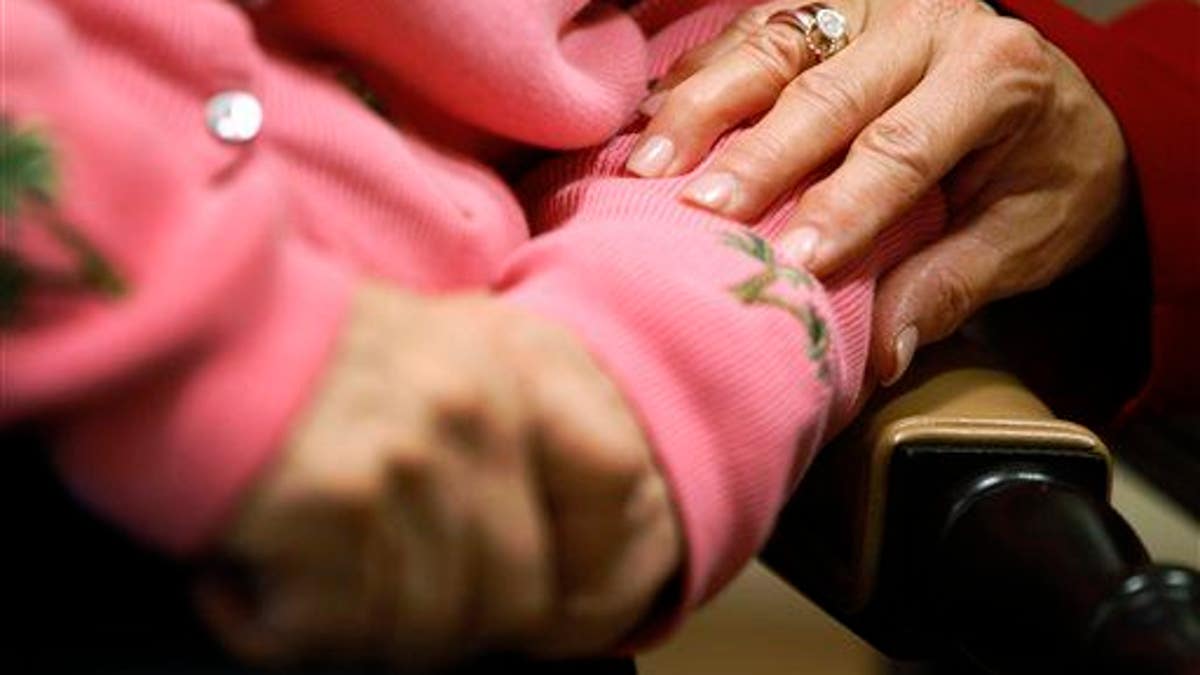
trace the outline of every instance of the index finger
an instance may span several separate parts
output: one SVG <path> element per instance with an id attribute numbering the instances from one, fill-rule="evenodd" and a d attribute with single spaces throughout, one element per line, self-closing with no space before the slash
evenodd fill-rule
<path id="1" fill-rule="evenodd" d="M 650 98 L 645 104 L 653 114 L 627 164 L 629 170 L 644 177 L 655 177 L 682 173 L 699 163 L 719 136 L 735 125 L 768 109 L 791 78 L 817 62 L 816 58 L 805 45 L 796 28 L 780 22 L 771 22 L 757 12 L 739 20 L 739 25 L 751 20 L 759 23 L 747 37 L 669 91 L 661 93 L 661 103 Z"/>
<path id="2" fill-rule="evenodd" d="M 714 38 L 686 52 L 676 60 L 665 75 L 658 80 L 653 88 L 656 95 L 665 96 L 667 91 L 682 83 L 736 48 L 758 30 L 772 13 L 792 4 L 787 0 L 778 0 L 757 5 L 741 13 Z M 658 110 L 646 110 L 652 116 Z"/>
<path id="3" fill-rule="evenodd" d="M 849 145 L 858 132 L 918 83 L 924 74 L 931 57 L 918 26 L 899 22 L 891 32 L 870 30 L 833 57 L 801 73 L 785 87 L 770 111 L 753 127 L 733 137 L 701 175 L 684 190 L 683 199 L 699 206 L 739 220 L 751 220 L 804 178 Z"/>

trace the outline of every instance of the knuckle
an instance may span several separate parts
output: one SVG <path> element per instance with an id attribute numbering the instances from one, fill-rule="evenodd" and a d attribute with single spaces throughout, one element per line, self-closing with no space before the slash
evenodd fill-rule
<path id="1" fill-rule="evenodd" d="M 820 67 L 807 70 L 794 80 L 785 90 L 781 98 L 800 109 L 812 109 L 820 116 L 826 127 L 840 133 L 850 133 L 856 120 L 864 118 L 868 107 L 868 98 L 855 78 L 838 76 Z"/>
<path id="2" fill-rule="evenodd" d="M 743 134 L 727 147 L 720 160 L 721 166 L 739 177 L 745 183 L 763 184 L 767 182 L 788 164 L 789 152 L 788 145 L 778 135 L 762 129 L 757 129 Z"/>
<path id="3" fill-rule="evenodd" d="M 901 8 L 911 17 L 925 23 L 940 24 L 965 12 L 979 8 L 976 0 L 909 0 Z"/>
<path id="4" fill-rule="evenodd" d="M 463 448 L 474 450 L 479 450 L 485 447 L 488 429 L 487 421 L 484 416 L 482 408 L 473 405 L 469 406 L 445 408 L 440 411 L 437 421 L 438 429 L 447 437 Z"/>
<path id="5" fill-rule="evenodd" d="M 1055 71 L 1052 51 L 1034 27 L 1018 20 L 992 17 L 986 20 L 989 25 L 980 42 L 979 58 L 984 59 L 979 70 L 992 73 L 992 89 L 998 100 L 1007 102 L 1008 109 L 1003 118 L 1006 129 L 1019 128 L 1037 119 L 1039 114 L 1052 99 L 1055 89 Z"/>
<path id="6" fill-rule="evenodd" d="M 965 66 L 977 75 L 992 108 L 1000 110 L 996 134 L 1007 134 L 1037 119 L 1039 114 L 1054 97 L 1056 72 L 1053 50 L 1034 28 L 1018 20 L 987 15 L 963 25 L 954 38 L 955 45 L 967 54 Z"/>
<path id="7" fill-rule="evenodd" d="M 434 481 L 438 472 L 434 446 L 429 435 L 409 429 L 393 429 L 383 432 L 385 436 L 380 444 L 380 487 L 385 495 L 418 494 Z"/>
<path id="8" fill-rule="evenodd" d="M 458 378 L 446 377 L 437 382 L 429 392 L 429 402 L 434 416 L 437 421 L 471 420 L 479 417 L 485 408 L 485 398 L 479 386 L 468 378 Z"/>
<path id="9" fill-rule="evenodd" d="M 760 28 L 765 25 L 770 17 L 774 13 L 775 8 L 766 4 L 758 4 L 743 11 L 737 16 L 732 25 L 733 30 L 741 35 L 748 36 L 754 34 Z"/>
<path id="10" fill-rule="evenodd" d="M 547 476 L 551 476 L 556 486 L 555 491 L 574 503 L 608 503 L 617 496 L 623 495 L 655 470 L 650 451 L 637 424 L 617 396 L 603 390 L 574 393 L 564 392 L 564 402 L 552 411 L 554 419 L 548 420 L 543 451 Z"/>
<path id="11" fill-rule="evenodd" d="M 472 454 L 492 449 L 495 444 L 490 442 L 496 426 L 493 413 L 493 405 L 486 380 L 466 374 L 446 373 L 430 384 L 424 394 L 424 418 L 415 430 L 395 429 L 392 435 L 396 468 L 418 477 L 429 473 L 434 453 L 420 450 L 420 446 L 432 444 L 436 447 L 449 447 Z"/>
<path id="12" fill-rule="evenodd" d="M 575 497 L 585 499 L 589 496 L 608 500 L 613 494 L 623 494 L 655 470 L 648 450 L 636 426 L 612 402 L 593 397 L 594 402 L 600 410 L 589 420 L 576 420 L 576 430 L 556 450 L 563 469 L 559 477 L 569 483 L 577 483 Z"/>
<path id="13" fill-rule="evenodd" d="M 983 40 L 984 52 L 1004 68 L 1017 69 L 1033 72 L 1042 72 L 1050 69 L 1050 55 L 1045 42 L 1038 31 L 1027 23 L 1015 19 L 1000 17 L 988 17 L 987 21 L 988 27 Z"/>
<path id="14" fill-rule="evenodd" d="M 802 70 L 807 54 L 807 50 L 795 30 L 789 26 L 778 24 L 767 24 L 759 28 L 749 39 L 742 43 L 743 52 L 758 65 L 761 71 L 770 78 L 775 86 L 783 88 Z"/>
<path id="15" fill-rule="evenodd" d="M 599 440 L 596 444 L 597 452 L 604 458 L 598 469 L 603 481 L 613 487 L 625 489 L 631 488 L 653 473 L 653 466 L 639 440 L 622 435 Z"/>
<path id="16" fill-rule="evenodd" d="M 676 115 L 683 119 L 687 119 L 715 108 L 719 108 L 722 102 L 714 93 L 710 87 L 702 86 L 692 80 L 688 80 L 671 90 L 668 94 L 663 107 L 664 112 L 659 115 L 663 117 L 668 117 Z"/>
<path id="17" fill-rule="evenodd" d="M 856 141 L 853 151 L 867 156 L 883 168 L 881 173 L 908 190 L 919 191 L 932 181 L 936 170 L 929 156 L 931 140 L 925 126 L 897 115 L 891 115 L 880 119 L 867 127 Z"/>

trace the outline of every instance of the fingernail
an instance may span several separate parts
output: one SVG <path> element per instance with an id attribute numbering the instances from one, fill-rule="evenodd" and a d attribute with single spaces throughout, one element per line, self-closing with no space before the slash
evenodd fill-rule
<path id="1" fill-rule="evenodd" d="M 658 176 L 665 172 L 675 155 L 675 147 L 673 142 L 668 138 L 658 135 L 653 135 L 644 140 L 627 161 L 626 168 L 633 173 L 645 177 L 653 177 Z"/>
<path id="2" fill-rule="evenodd" d="M 919 336 L 917 329 L 909 324 L 898 333 L 894 343 L 895 361 L 895 368 L 891 376 L 883 381 L 884 386 L 890 386 L 901 378 L 910 365 L 917 347 Z"/>
<path id="3" fill-rule="evenodd" d="M 666 99 L 668 91 L 664 90 L 651 93 L 642 101 L 638 108 L 639 112 L 646 116 L 652 117 L 658 113 Z"/>
<path id="4" fill-rule="evenodd" d="M 720 172 L 702 176 L 686 187 L 682 195 L 685 200 L 699 206 L 714 210 L 720 210 L 731 202 L 738 188 L 738 181 L 732 174 Z"/>
<path id="5" fill-rule="evenodd" d="M 806 267 L 811 263 L 820 239 L 819 231 L 811 227 L 801 227 L 785 235 L 780 242 L 780 252 L 796 266 Z"/>

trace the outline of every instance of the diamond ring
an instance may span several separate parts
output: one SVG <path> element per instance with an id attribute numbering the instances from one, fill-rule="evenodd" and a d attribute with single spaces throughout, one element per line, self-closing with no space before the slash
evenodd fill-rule
<path id="1" fill-rule="evenodd" d="M 842 13 L 823 3 L 815 2 L 793 9 L 782 10 L 774 13 L 767 19 L 767 23 L 782 23 L 797 29 L 804 37 L 806 46 L 822 61 L 830 57 L 845 47 L 849 41 L 849 29 L 848 22 Z"/>

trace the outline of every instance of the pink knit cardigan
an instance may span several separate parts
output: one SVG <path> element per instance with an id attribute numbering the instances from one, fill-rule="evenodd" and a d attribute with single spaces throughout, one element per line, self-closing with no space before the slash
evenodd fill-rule
<path id="1" fill-rule="evenodd" d="M 20 324 L 3 333 L 2 421 L 41 418 L 58 431 L 56 453 L 66 481 L 85 502 L 138 536 L 179 554 L 203 548 L 282 441 L 311 396 L 341 324 L 355 280 L 373 276 L 427 295 L 480 288 L 571 328 L 616 381 L 642 421 L 679 507 L 687 543 L 684 608 L 695 606 L 729 580 L 763 543 L 778 510 L 823 441 L 848 421 L 863 391 L 874 279 L 883 269 L 936 232 L 943 220 L 940 199 L 932 195 L 882 238 L 869 259 L 823 286 L 771 252 L 791 199 L 750 229 L 684 206 L 676 198 L 681 181 L 636 179 L 623 172 L 635 107 L 647 87 L 683 50 L 712 36 L 743 3 L 651 0 L 627 12 L 578 0 L 360 0 L 289 0 L 253 10 L 225 0 L 9 0 L 4 28 L 2 115 L 51 139 L 62 170 L 60 216 L 85 232 L 131 284 L 121 299 L 41 291 Z M 206 101 L 230 89 L 250 92 L 266 111 L 261 134 L 246 144 L 223 143 L 204 125 Z M 490 167 L 516 145 L 580 150 L 549 160 L 516 190 Z M 318 55 L 336 54 L 369 80 L 390 114 L 385 120 L 338 83 Z M 62 255 L 32 227 L 5 228 L 4 246 L 52 266 Z"/>

